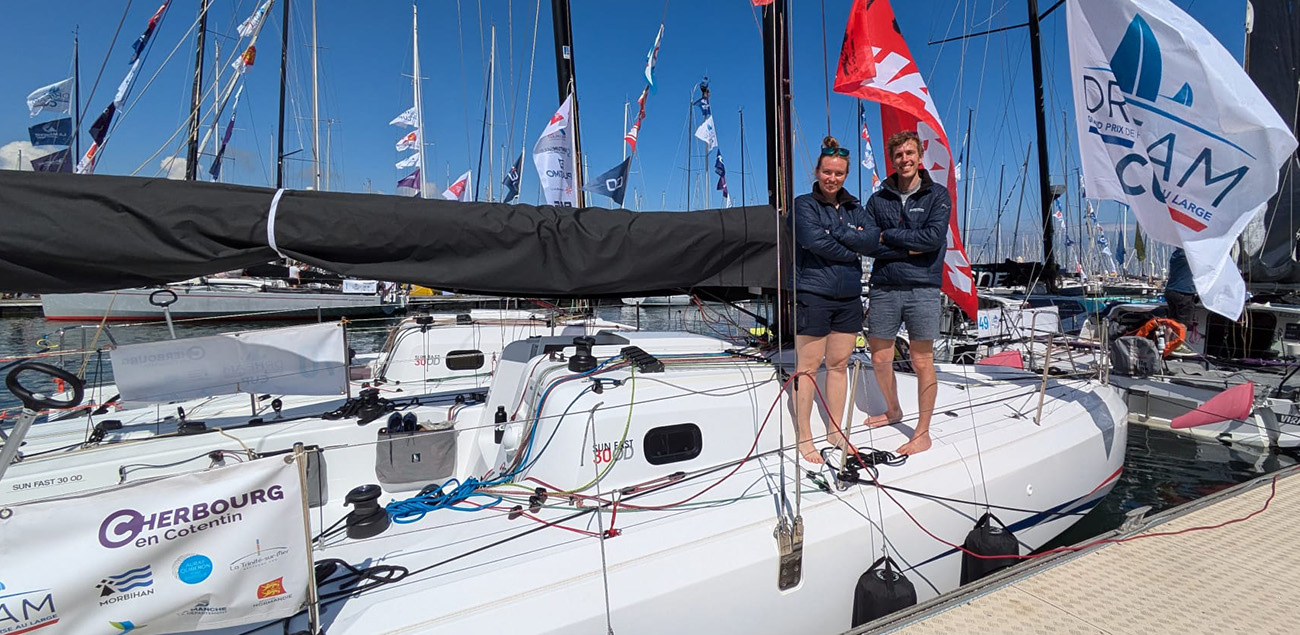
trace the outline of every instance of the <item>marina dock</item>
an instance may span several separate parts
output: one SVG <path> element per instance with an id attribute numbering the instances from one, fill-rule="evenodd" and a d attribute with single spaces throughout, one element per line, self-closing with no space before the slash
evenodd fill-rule
<path id="1" fill-rule="evenodd" d="M 1126 527 L 1086 541 L 1151 536 L 1120 543 L 1106 543 L 1075 552 L 1061 553 L 1031 560 L 951 593 L 868 624 L 850 633 L 1057 634 L 1152 635 L 1194 633 L 1295 633 L 1300 612 L 1295 589 L 1300 587 L 1300 468 L 1293 467 L 1253 480 L 1141 520 L 1129 519 L 1137 527 Z M 1243 521 L 1222 525 L 1260 511 L 1270 497 L 1276 477 L 1276 494 L 1265 511 Z M 1217 528 L 1161 536 L 1193 527 Z"/>
<path id="2" fill-rule="evenodd" d="M 8 298 L 0 300 L 0 317 L 40 316 L 43 312 L 40 298 L 25 297 L 27 298 Z"/>

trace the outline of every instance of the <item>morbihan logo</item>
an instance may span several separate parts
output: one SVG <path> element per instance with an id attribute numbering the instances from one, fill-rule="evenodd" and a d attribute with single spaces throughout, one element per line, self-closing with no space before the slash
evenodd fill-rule
<path id="1" fill-rule="evenodd" d="M 119 574 L 106 576 L 96 586 L 99 591 L 99 606 L 105 606 L 154 594 L 151 564 L 132 569 Z"/>
<path id="2" fill-rule="evenodd" d="M 1174 80 L 1172 84 L 1179 87 L 1170 94 L 1160 93 L 1167 78 L 1164 55 L 1156 33 L 1140 12 L 1133 16 L 1106 67 L 1088 67 L 1082 79 L 1089 134 L 1096 134 L 1105 144 L 1126 150 L 1113 164 L 1122 191 L 1131 197 L 1149 196 L 1167 209 L 1171 219 L 1196 233 L 1207 229 L 1219 206 L 1251 169 L 1242 161 L 1256 158 L 1233 142 L 1197 123 L 1201 115 L 1195 107 L 1195 91 L 1189 82 Z M 1149 183 L 1142 173 L 1150 172 Z"/>

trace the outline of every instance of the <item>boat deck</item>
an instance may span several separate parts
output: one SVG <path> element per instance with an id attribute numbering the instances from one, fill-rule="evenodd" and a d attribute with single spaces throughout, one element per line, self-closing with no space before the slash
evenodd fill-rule
<path id="1" fill-rule="evenodd" d="M 1300 614 L 1300 487 L 1300 468 L 1289 468 L 1154 516 L 1135 530 L 1103 536 L 1110 537 L 1175 532 L 1193 527 L 1212 526 L 1244 517 L 1264 507 L 1276 475 L 1276 495 L 1265 511 L 1252 518 L 1215 529 L 1142 539 L 1029 561 L 948 595 L 867 625 L 853 633 L 902 633 L 913 635 L 936 633 L 1003 634 L 1069 633 L 1074 634 L 1139 635 L 1197 633 L 1294 633 Z"/>

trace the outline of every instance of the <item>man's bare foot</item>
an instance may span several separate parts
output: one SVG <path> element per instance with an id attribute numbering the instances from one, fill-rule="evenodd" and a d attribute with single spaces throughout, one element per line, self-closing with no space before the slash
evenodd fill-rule
<path id="1" fill-rule="evenodd" d="M 814 464 L 824 464 L 824 460 L 811 440 L 803 440 L 798 443 L 798 449 L 805 461 Z"/>
<path id="2" fill-rule="evenodd" d="M 903 415 L 901 411 L 899 412 L 887 412 L 883 414 L 870 416 L 865 422 L 868 427 L 875 428 L 894 424 L 901 423 L 903 419 Z"/>
<path id="3" fill-rule="evenodd" d="M 896 453 L 902 455 L 913 455 L 924 451 L 930 449 L 932 444 L 929 432 L 916 436 L 896 450 Z"/>

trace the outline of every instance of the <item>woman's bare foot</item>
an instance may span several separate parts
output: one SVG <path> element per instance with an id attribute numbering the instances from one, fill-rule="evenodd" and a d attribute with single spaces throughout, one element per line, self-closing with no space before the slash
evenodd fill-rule
<path id="1" fill-rule="evenodd" d="M 870 416 L 865 422 L 868 427 L 875 428 L 894 424 L 901 423 L 903 419 L 903 413 L 899 411 L 897 412 L 887 412 L 883 414 Z"/>
<path id="2" fill-rule="evenodd" d="M 824 461 L 811 440 L 803 440 L 798 443 L 798 449 L 805 461 L 814 464 L 824 464 Z"/>
<path id="3" fill-rule="evenodd" d="M 924 451 L 930 449 L 932 442 L 928 432 L 916 436 L 900 447 L 896 450 L 896 454 L 903 455 L 913 455 Z"/>

